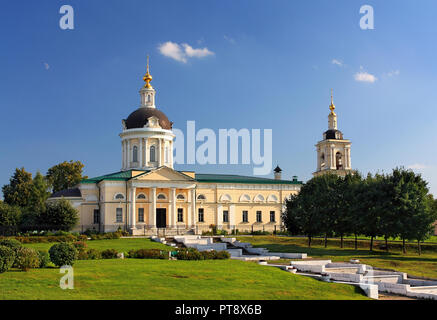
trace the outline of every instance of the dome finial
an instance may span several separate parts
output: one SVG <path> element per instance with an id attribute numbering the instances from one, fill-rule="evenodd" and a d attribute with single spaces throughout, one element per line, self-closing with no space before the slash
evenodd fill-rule
<path id="1" fill-rule="evenodd" d="M 336 114 L 334 113 L 335 107 L 335 106 L 333 102 L 333 90 L 331 87 L 331 103 L 329 107 L 331 111 L 331 114 Z"/>
<path id="2" fill-rule="evenodd" d="M 153 88 L 150 84 L 151 80 L 152 82 L 152 77 L 149 72 L 149 55 L 147 55 L 147 63 L 146 74 L 143 78 L 143 79 L 146 83 L 144 87 L 148 89 L 153 89 Z"/>

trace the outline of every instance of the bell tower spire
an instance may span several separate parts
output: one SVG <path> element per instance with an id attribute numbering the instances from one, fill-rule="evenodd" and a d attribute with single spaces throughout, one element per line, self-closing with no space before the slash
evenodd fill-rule
<path id="1" fill-rule="evenodd" d="M 331 89 L 331 103 L 329 107 L 329 108 L 331 111 L 328 117 L 328 128 L 331 130 L 337 130 L 337 116 L 335 112 L 334 113 L 335 107 L 333 100 L 333 89 Z"/>
<path id="2" fill-rule="evenodd" d="M 145 85 L 141 88 L 140 92 L 141 100 L 141 107 L 156 108 L 155 103 L 155 98 L 156 92 L 155 90 L 150 83 L 153 79 L 150 73 L 149 68 L 149 57 L 147 54 L 147 60 L 146 73 L 143 78 Z"/>

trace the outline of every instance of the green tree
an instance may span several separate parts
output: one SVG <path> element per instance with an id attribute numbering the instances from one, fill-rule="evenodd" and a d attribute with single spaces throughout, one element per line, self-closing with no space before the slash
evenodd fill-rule
<path id="1" fill-rule="evenodd" d="M 0 234 L 6 235 L 10 235 L 15 233 L 17 230 L 17 226 L 19 225 L 21 212 L 19 207 L 15 206 L 8 205 L 8 204 L 1 201 L 0 202 Z"/>
<path id="2" fill-rule="evenodd" d="M 428 237 L 431 231 L 432 224 L 435 220 L 434 212 L 431 208 L 432 205 L 429 199 L 428 193 L 427 182 L 423 180 L 420 174 L 416 174 L 411 170 L 407 170 L 403 168 L 395 168 L 389 178 L 392 186 L 392 206 L 396 219 L 396 227 L 403 242 L 403 253 L 406 253 L 405 241 L 414 239 L 419 241 L 419 243 Z"/>
<path id="3" fill-rule="evenodd" d="M 47 172 L 46 177 L 53 192 L 56 192 L 73 187 L 79 183 L 83 179 L 88 177 L 82 175 L 82 173 L 84 166 L 80 161 L 71 161 L 69 162 L 65 161 L 50 168 Z"/>
<path id="4" fill-rule="evenodd" d="M 32 181 L 32 174 L 28 172 L 23 168 L 20 169 L 16 168 L 14 174 L 10 179 L 10 183 L 2 187 L 2 190 L 4 198 L 4 202 L 10 205 L 14 206 L 18 206 L 22 208 L 28 207 L 30 203 L 30 198 L 33 186 Z"/>
<path id="5" fill-rule="evenodd" d="M 61 200 L 50 202 L 47 204 L 46 209 L 40 216 L 40 222 L 41 228 L 48 230 L 57 230 L 70 231 L 77 223 L 79 219 L 78 216 L 78 210 L 73 207 L 66 199 L 62 198 Z"/>

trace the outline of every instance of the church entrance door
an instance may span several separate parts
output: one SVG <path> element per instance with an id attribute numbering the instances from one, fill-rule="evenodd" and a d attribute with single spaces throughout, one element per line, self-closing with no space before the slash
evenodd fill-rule
<path id="1" fill-rule="evenodd" d="M 166 209 L 164 208 L 157 208 L 156 211 L 156 224 L 157 228 L 166 228 Z"/>

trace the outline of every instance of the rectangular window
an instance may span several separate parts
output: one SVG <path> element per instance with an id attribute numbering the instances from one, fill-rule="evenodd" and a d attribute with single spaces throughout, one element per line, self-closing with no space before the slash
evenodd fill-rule
<path id="1" fill-rule="evenodd" d="M 198 211 L 198 221 L 200 222 L 204 222 L 204 210 L 203 208 L 199 208 Z"/>
<path id="2" fill-rule="evenodd" d="M 123 222 L 123 212 L 122 208 L 116 208 L 116 222 L 119 223 Z"/>
<path id="3" fill-rule="evenodd" d="M 94 224 L 99 224 L 100 222 L 100 213 L 98 209 L 95 209 L 93 214 L 93 218 Z"/>
<path id="4" fill-rule="evenodd" d="M 270 211 L 270 222 L 275 222 L 275 211 Z"/>
<path id="5" fill-rule="evenodd" d="M 242 221 L 244 222 L 248 222 L 248 211 L 243 211 L 242 214 Z"/>
<path id="6" fill-rule="evenodd" d="M 224 212 L 223 210 L 223 221 L 224 223 L 228 223 L 229 221 L 229 213 L 226 209 Z"/>
<path id="7" fill-rule="evenodd" d="M 183 222 L 183 208 L 178 208 L 177 212 L 177 216 L 178 222 Z"/>
<path id="8" fill-rule="evenodd" d="M 256 221 L 258 222 L 262 222 L 262 213 L 261 211 L 257 211 L 256 214 Z"/>
<path id="9" fill-rule="evenodd" d="M 139 208 L 138 211 L 138 222 L 144 222 L 144 208 Z"/>

